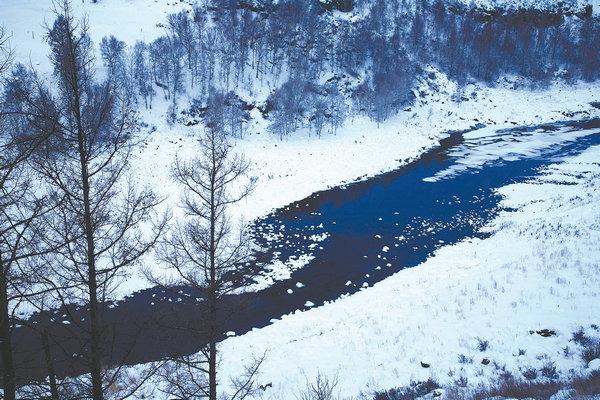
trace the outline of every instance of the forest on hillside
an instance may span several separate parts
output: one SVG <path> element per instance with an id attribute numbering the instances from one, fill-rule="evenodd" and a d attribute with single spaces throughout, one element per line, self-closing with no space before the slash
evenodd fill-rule
<path id="1" fill-rule="evenodd" d="M 363 114 L 380 123 L 411 103 L 415 97 L 415 79 L 424 74 L 424 66 L 433 65 L 461 85 L 476 80 L 493 86 L 502 76 L 520 76 L 531 86 L 544 86 L 556 78 L 569 81 L 597 79 L 600 72 L 600 56 L 597 44 L 600 40 L 600 25 L 589 6 L 577 11 L 558 4 L 554 10 L 517 9 L 483 9 L 442 0 L 394 1 L 368 0 L 349 2 L 331 2 L 298 0 L 241 2 L 236 0 L 209 0 L 195 5 L 192 10 L 170 15 L 164 23 L 165 34 L 150 43 L 138 42 L 130 48 L 116 36 L 105 37 L 99 44 L 108 79 L 129 99 L 143 107 L 151 108 L 154 96 L 162 96 L 170 102 L 169 118 L 172 122 L 181 117 L 181 112 L 197 117 L 221 120 L 232 136 L 242 137 L 252 109 L 258 108 L 270 124 L 269 131 L 282 137 L 290 134 L 300 127 L 308 127 L 318 135 L 325 131 L 335 131 L 349 115 Z M 261 89 L 266 80 L 276 83 L 266 100 L 258 102 L 250 95 Z M 14 79 L 18 81 L 31 72 L 23 66 L 13 71 Z M 191 106 L 180 100 L 184 92 L 193 99 Z"/>

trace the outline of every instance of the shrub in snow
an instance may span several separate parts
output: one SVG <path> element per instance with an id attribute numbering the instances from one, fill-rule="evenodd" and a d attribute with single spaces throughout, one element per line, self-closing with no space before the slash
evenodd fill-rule
<path id="1" fill-rule="evenodd" d="M 459 378 L 454 381 L 454 384 L 459 387 L 467 387 L 468 383 L 468 378 L 464 376 L 460 376 Z"/>
<path id="2" fill-rule="evenodd" d="M 396 388 L 382 392 L 376 392 L 374 395 L 374 400 L 413 400 L 424 396 L 440 388 L 440 384 L 431 378 L 426 381 L 412 382 L 407 387 Z"/>
<path id="3" fill-rule="evenodd" d="M 465 356 L 467 355 L 461 354 L 458 357 L 458 362 L 461 364 L 471 364 L 473 363 L 473 359 L 470 357 Z"/>
<path id="4" fill-rule="evenodd" d="M 319 373 L 313 382 L 307 381 L 306 386 L 296 398 L 298 400 L 335 400 L 340 398 L 338 394 L 336 394 L 336 389 L 338 382 L 337 376 L 333 378 L 329 378 Z"/>
<path id="5" fill-rule="evenodd" d="M 557 372 L 556 367 L 554 362 L 548 361 L 550 362 L 545 363 L 543 367 L 540 370 L 542 376 L 551 380 L 555 380 L 559 378 L 559 376 Z"/>
<path id="6" fill-rule="evenodd" d="M 588 363 L 593 360 L 599 358 L 600 358 L 600 342 L 594 342 L 590 344 L 583 350 L 582 354 L 582 358 Z"/>
<path id="7" fill-rule="evenodd" d="M 572 338 L 571 341 L 585 347 L 590 345 L 592 342 L 591 338 L 590 338 L 586 335 L 584 330 L 582 326 L 579 329 L 572 334 Z"/>
<path id="8" fill-rule="evenodd" d="M 487 350 L 489 346 L 489 341 L 487 340 L 482 339 L 478 337 L 476 339 L 478 344 L 477 345 L 477 349 L 481 352 L 483 352 Z"/>
<path id="9" fill-rule="evenodd" d="M 537 379 L 538 375 L 537 370 L 534 368 L 528 368 L 522 372 L 523 377 L 528 380 L 533 380 Z"/>

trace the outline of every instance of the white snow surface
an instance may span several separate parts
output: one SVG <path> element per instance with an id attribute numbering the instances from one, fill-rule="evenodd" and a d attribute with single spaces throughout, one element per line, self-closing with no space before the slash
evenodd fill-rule
<path id="1" fill-rule="evenodd" d="M 157 38 L 165 33 L 164 28 L 168 14 L 191 9 L 190 2 L 174 0 L 101 0 L 95 4 L 90 0 L 72 0 L 71 5 L 73 14 L 77 19 L 86 18 L 89 22 L 89 34 L 93 42 L 97 45 L 104 36 L 114 35 L 119 39 L 125 41 L 128 45 L 132 45 L 138 40 L 149 42 Z M 49 72 L 51 67 L 47 60 L 49 50 L 43 39 L 46 33 L 46 26 L 51 26 L 55 18 L 53 0 L 0 0 L 0 23 L 11 37 L 11 44 L 15 51 L 15 57 L 17 61 L 30 63 L 43 72 Z"/>

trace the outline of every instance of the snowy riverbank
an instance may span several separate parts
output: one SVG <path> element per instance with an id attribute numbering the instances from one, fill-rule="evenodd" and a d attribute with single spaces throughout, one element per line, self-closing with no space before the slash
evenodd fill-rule
<path id="1" fill-rule="evenodd" d="M 485 240 L 470 240 L 440 249 L 436 255 L 420 266 L 402 271 L 380 283 L 357 294 L 313 310 L 286 316 L 272 325 L 222 342 L 223 371 L 236 372 L 244 359 L 267 352 L 267 358 L 262 369 L 261 382 L 273 382 L 273 389 L 266 392 L 264 398 L 289 399 L 308 379 L 312 380 L 318 372 L 330 377 L 338 376 L 341 394 L 355 397 L 359 392 L 405 385 L 412 380 L 425 380 L 430 377 L 446 384 L 465 376 L 470 385 L 494 381 L 505 369 L 519 378 L 527 368 L 541 368 L 552 361 L 563 378 L 582 371 L 586 364 L 580 357 L 581 348 L 570 340 L 574 331 L 583 326 L 590 335 L 600 335 L 589 326 L 599 323 L 600 251 L 597 244 L 600 237 L 600 147 L 596 146 L 575 157 L 568 158 L 542 171 L 541 176 L 525 183 L 509 185 L 499 190 L 505 197 L 502 205 L 513 210 L 504 212 L 487 228 L 493 235 Z M 530 332 L 544 329 L 555 330 L 556 336 L 546 337 Z M 486 350 L 480 352 L 478 339 L 490 342 Z M 495 362 L 486 366 L 480 363 L 484 357 Z M 431 368 L 422 368 L 421 361 L 430 364 Z"/>
<path id="2" fill-rule="evenodd" d="M 363 118 L 348 121 L 335 135 L 327 134 L 320 137 L 310 136 L 308 130 L 300 130 L 282 142 L 264 131 L 265 121 L 257 118 L 257 122 L 244 139 L 235 142 L 236 150 L 253 162 L 252 175 L 256 177 L 256 188 L 252 195 L 232 211 L 236 217 L 251 220 L 320 190 L 376 175 L 399 167 L 438 143 L 448 130 L 466 129 L 480 123 L 496 128 L 535 124 L 600 115 L 600 111 L 588 104 L 596 100 L 600 85 L 592 84 L 565 85 L 561 83 L 545 90 L 511 89 L 509 84 L 495 88 L 490 88 L 470 85 L 464 92 L 470 100 L 458 103 L 451 100 L 457 89 L 454 83 L 447 81 L 443 75 L 436 74 L 434 79 L 425 79 L 419 90 L 422 95 L 417 104 L 408 111 L 404 111 L 380 125 Z M 169 176 L 169 168 L 176 154 L 185 157 L 193 155 L 195 150 L 195 133 L 200 128 L 165 124 L 163 115 L 158 117 L 147 114 L 142 116 L 156 127 L 156 132 L 152 133 L 132 164 L 135 174 L 143 183 L 152 186 L 165 200 L 163 207 L 176 210 L 179 203 L 178 189 Z M 147 287 L 147 283 L 139 274 L 133 274 L 122 289 L 123 295 Z"/>

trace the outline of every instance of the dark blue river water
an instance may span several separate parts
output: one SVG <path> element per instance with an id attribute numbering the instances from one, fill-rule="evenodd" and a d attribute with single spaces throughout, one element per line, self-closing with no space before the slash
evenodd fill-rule
<path id="1" fill-rule="evenodd" d="M 476 236 L 485 236 L 479 229 L 498 213 L 500 197 L 494 189 L 535 176 L 541 168 L 564 156 L 576 154 L 591 146 L 600 144 L 600 118 L 507 129 L 478 141 L 465 138 L 465 132 L 453 132 L 437 146 L 415 161 L 397 170 L 360 182 L 320 192 L 276 211 L 252 224 L 256 240 L 263 249 L 257 256 L 256 266 L 263 269 L 275 258 L 283 260 L 309 253 L 314 257 L 308 264 L 292 273 L 291 278 L 276 282 L 264 290 L 228 297 L 222 307 L 221 333 L 233 331 L 240 335 L 253 328 L 268 325 L 272 319 L 297 310 L 319 305 L 373 284 L 405 268 L 413 267 L 426 260 L 437 248 Z M 202 335 L 182 328 L 201 325 L 205 311 L 196 298 L 202 295 L 184 287 L 168 289 L 153 288 L 134 294 L 116 305 L 108 305 L 103 311 L 113 350 L 106 364 L 137 363 L 160 359 L 168 355 L 197 352 L 204 343 Z M 36 333 L 22 328 L 17 332 L 16 347 L 24 350 L 20 360 L 23 380 L 45 375 Z M 69 354 L 77 353 L 85 359 L 85 351 L 72 328 L 49 320 L 64 313 L 59 309 L 55 314 L 34 316 L 38 326 L 46 326 Z M 489 156 L 489 148 L 518 148 L 555 134 L 571 139 L 557 144 L 545 144 L 537 150 L 495 158 Z M 479 166 L 434 182 L 425 179 L 449 168 L 462 165 L 466 158 L 481 159 L 482 154 L 489 160 Z M 76 358 L 63 356 L 57 352 L 55 362 L 61 374 L 78 374 L 83 368 Z M 72 313 L 85 316 L 85 311 L 73 308 Z M 311 240 L 312 234 L 326 238 L 321 241 Z"/>
<path id="2" fill-rule="evenodd" d="M 456 165 L 465 151 L 477 154 L 477 149 L 469 150 L 469 146 L 476 144 L 496 148 L 517 143 L 528 146 L 540 136 L 555 132 L 567 137 L 582 130 L 597 131 L 600 124 L 599 119 L 508 129 L 472 143 L 464 143 L 460 133 L 455 133 L 438 148 L 431 151 L 408 167 L 361 182 L 320 192 L 277 211 L 257 223 L 258 229 L 278 237 L 275 250 L 282 253 L 278 258 L 283 260 L 307 252 L 306 237 L 327 232 L 328 237 L 313 247 L 315 258 L 309 265 L 294 273 L 292 279 L 279 285 L 282 290 L 292 289 L 293 295 L 317 304 L 343 294 L 374 283 L 404 268 L 415 266 L 428 258 L 436 248 L 462 240 L 467 237 L 483 236 L 479 229 L 497 213 L 500 196 L 495 192 L 496 188 L 531 177 L 542 167 L 562 156 L 578 153 L 589 146 L 600 142 L 598 133 L 548 146 L 541 145 L 536 154 L 519 157 L 513 153 L 487 162 L 480 169 L 473 169 L 433 182 L 423 180 Z M 273 243 L 259 237 L 258 242 L 273 252 Z M 296 282 L 300 282 L 305 286 L 297 289 Z"/>

